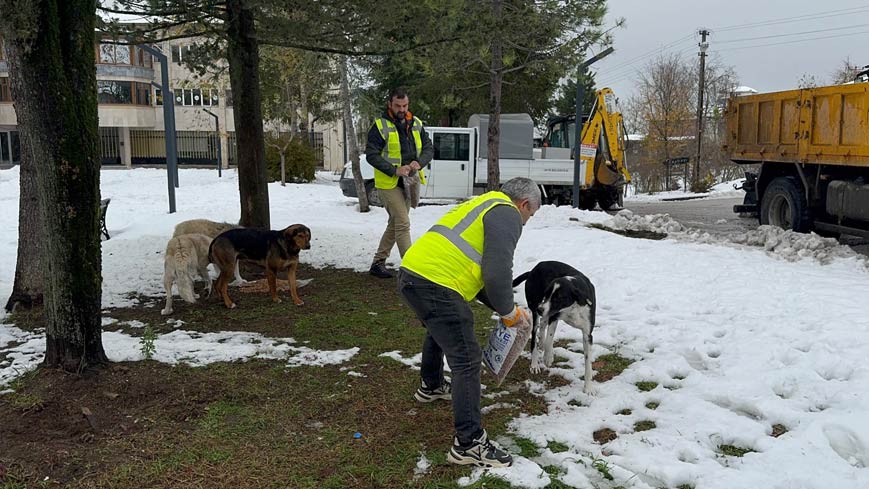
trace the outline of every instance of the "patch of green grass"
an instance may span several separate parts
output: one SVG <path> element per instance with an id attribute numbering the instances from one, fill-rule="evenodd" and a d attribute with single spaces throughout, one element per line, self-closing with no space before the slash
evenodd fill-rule
<path id="1" fill-rule="evenodd" d="M 644 420 L 634 423 L 634 430 L 637 432 L 647 431 L 656 428 L 655 422 L 648 420 Z"/>
<path id="2" fill-rule="evenodd" d="M 560 453 L 568 451 L 569 447 L 565 444 L 555 441 L 549 441 L 547 447 L 554 453 Z"/>
<path id="3" fill-rule="evenodd" d="M 556 477 L 564 474 L 567 472 L 566 469 L 560 466 L 552 465 L 547 465 L 543 467 L 544 471 L 551 476 L 555 476 Z"/>
<path id="4" fill-rule="evenodd" d="M 695 489 L 695 486 L 688 484 L 682 484 L 684 485 L 677 486 L 677 488 L 675 489 Z"/>
<path id="5" fill-rule="evenodd" d="M 656 410 L 659 406 L 660 405 L 658 402 L 650 401 L 645 404 L 645 407 L 651 410 Z"/>
<path id="6" fill-rule="evenodd" d="M 486 473 L 475 483 L 465 487 L 472 489 L 512 489 L 512 487 L 505 479 Z"/>
<path id="7" fill-rule="evenodd" d="M 753 449 L 726 444 L 723 444 L 718 447 L 722 454 L 729 456 L 737 457 L 741 457 L 748 453 L 756 452 Z"/>
<path id="8" fill-rule="evenodd" d="M 520 451 L 519 455 L 527 458 L 536 457 L 540 455 L 540 448 L 530 440 L 525 438 L 518 437 L 514 440 Z"/>
<path id="9" fill-rule="evenodd" d="M 682 375 L 675 375 L 671 378 L 675 380 L 680 380 L 680 381 L 685 379 L 686 377 Z"/>
<path id="10" fill-rule="evenodd" d="M 609 353 L 595 358 L 594 367 L 597 372 L 593 379 L 599 382 L 607 381 L 620 374 L 633 363 L 633 360 L 624 357 L 616 353 Z"/>
<path id="11" fill-rule="evenodd" d="M 632 414 L 632 410 L 627 408 L 625 408 L 615 413 L 618 415 L 630 415 Z"/>
<path id="12" fill-rule="evenodd" d="M 658 385 L 658 383 L 651 381 L 640 381 L 635 384 L 637 388 L 641 391 L 646 392 L 654 390 Z"/>
<path id="13" fill-rule="evenodd" d="M 586 407 L 586 405 L 582 403 L 583 402 L 577 399 L 570 399 L 572 400 L 568 401 L 568 405 L 576 407 Z"/>
<path id="14" fill-rule="evenodd" d="M 432 463 L 431 471 L 411 483 L 411 487 L 452 488 L 458 478 L 470 474 L 470 468 L 451 466 L 444 458 L 452 440 L 452 413 L 448 402 L 420 405 L 411 397 L 419 384 L 419 372 L 379 354 L 398 349 L 405 358 L 418 354 L 426 331 L 396 293 L 394 281 L 379 281 L 365 274 L 333 269 L 317 270 L 304 267 L 299 276 L 315 280 L 299 292 L 306 304 L 298 308 L 281 293 L 284 303 L 273 304 L 266 293 L 247 293 L 229 289 L 239 308 L 227 311 L 214 297 L 187 304 L 179 301 L 172 317 L 184 321 L 184 330 L 204 332 L 231 330 L 256 332 L 272 338 L 294 337 L 298 345 L 326 351 L 360 346 L 360 352 L 345 364 L 334 366 L 287 368 L 284 361 L 253 359 L 243 362 L 209 364 L 203 367 L 171 366 L 152 361 L 125 364 L 111 375 L 125 376 L 124 389 L 103 387 L 98 383 L 109 376 L 99 372 L 92 392 L 108 390 L 121 396 L 108 400 L 119 419 L 129 419 L 129 432 L 120 432 L 119 424 L 105 426 L 112 431 L 88 444 L 59 440 L 57 445 L 46 443 L 42 451 L 53 454 L 59 446 L 88 462 L 88 481 L 78 482 L 83 466 L 59 465 L 64 487 L 196 487 L 203 486 L 265 487 L 264 481 L 275 481 L 273 486 L 307 489 L 361 487 L 407 487 L 421 451 Z M 521 412 L 531 416 L 547 413 L 546 398 L 529 393 L 524 383 L 530 378 L 527 358 L 520 358 L 500 390 L 510 391 L 498 400 L 521 407 Z M 174 329 L 160 314 L 162 299 L 143 298 L 159 306 L 112 309 L 105 314 L 121 321 L 137 320 L 151 325 L 158 336 Z M 483 422 L 492 438 L 509 434 L 508 424 L 517 416 L 517 410 L 497 410 L 484 414 Z M 479 340 L 482 345 L 493 325 L 490 309 L 471 303 Z M 505 481 L 487 475 L 472 487 L 510 488 Z M 540 449 L 527 440 L 519 442 L 522 456 L 535 456 Z M 21 472 L 35 475 L 42 467 L 35 456 Z M 568 381 L 554 376 L 545 380 L 549 386 Z M 367 377 L 349 377 L 342 367 L 362 373 Z M 484 372 L 482 382 L 493 388 L 493 378 Z M 21 451 L 25 441 L 12 439 L 14 449 Z M 65 383 L 57 383 L 58 397 L 63 398 Z M 5 396 L 0 396 L 0 421 L 3 417 Z M 549 443 L 554 452 L 568 447 Z M 28 479 L 23 485 L 33 488 L 37 481 Z M 143 388 L 153 378 L 151 391 Z M 557 480 L 549 487 L 562 488 Z"/>
<path id="15" fill-rule="evenodd" d="M 603 459 L 594 459 L 592 463 L 592 467 L 598 471 L 606 480 L 613 481 L 614 479 L 610 471 L 610 467 L 607 461 Z"/>

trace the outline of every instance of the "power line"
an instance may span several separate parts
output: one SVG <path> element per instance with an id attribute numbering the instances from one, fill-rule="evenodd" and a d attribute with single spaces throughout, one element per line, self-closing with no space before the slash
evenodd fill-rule
<path id="1" fill-rule="evenodd" d="M 862 6 L 795 16 L 721 27 L 711 29 L 713 33 L 730 31 L 772 25 L 776 25 L 822 19 L 847 15 L 851 15 L 869 12 L 869 6 Z M 663 46 L 615 65 L 607 70 L 607 76 L 618 78 L 623 78 L 634 71 L 634 66 L 656 54 L 661 54 L 693 37 L 694 32 Z M 855 28 L 860 26 L 846 27 L 787 34 L 730 40 L 716 41 L 716 44 L 737 42 L 764 38 L 781 37 L 850 28 Z"/>
<path id="2" fill-rule="evenodd" d="M 790 44 L 818 40 L 846 37 L 865 34 L 869 34 L 869 30 L 862 31 L 837 35 L 825 36 L 802 39 L 795 40 L 775 43 L 769 43 L 746 46 L 742 46 L 719 49 L 715 49 L 715 51 L 731 51 L 735 50 L 755 48 Z"/>
<path id="3" fill-rule="evenodd" d="M 834 31 L 852 29 L 869 26 L 869 24 L 863 23 L 865 24 L 859 24 L 848 26 L 836 27 L 832 28 L 798 32 L 755 37 L 727 40 L 717 40 L 715 44 L 724 44 L 749 41 L 752 40 L 768 39 L 773 38 L 786 37 L 799 35 Z"/>
<path id="4" fill-rule="evenodd" d="M 858 13 L 869 12 L 869 7 L 864 6 L 830 11 L 821 12 L 813 14 L 805 14 L 792 17 L 773 19 L 751 23 L 729 26 L 725 26 L 711 29 L 714 31 L 720 32 L 772 25 L 788 23 L 801 22 L 845 15 L 850 15 Z"/>

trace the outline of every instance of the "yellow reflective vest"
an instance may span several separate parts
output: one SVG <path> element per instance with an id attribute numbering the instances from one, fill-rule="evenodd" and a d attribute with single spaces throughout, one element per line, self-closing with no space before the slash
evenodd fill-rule
<path id="1" fill-rule="evenodd" d="M 473 300 L 484 286 L 481 265 L 484 242 L 483 218 L 488 211 L 499 205 L 509 205 L 518 210 L 510 198 L 502 192 L 492 191 L 481 195 L 457 206 L 446 214 L 408 249 L 402 260 L 402 267 L 430 281 L 455 291 L 468 301 Z"/>
<path id="2" fill-rule="evenodd" d="M 377 118 L 375 123 L 381 135 L 386 143 L 381 153 L 384 158 L 396 167 L 401 166 L 401 146 L 396 125 L 390 120 L 386 118 Z M 396 187 L 398 182 L 398 175 L 391 176 L 375 168 L 375 187 L 379 189 L 391 189 Z M 422 151 L 422 143 L 421 132 L 423 128 L 422 122 L 417 117 L 413 117 L 413 122 L 411 128 L 418 156 Z M 421 168 L 420 173 L 420 183 L 426 184 L 424 173 Z"/>

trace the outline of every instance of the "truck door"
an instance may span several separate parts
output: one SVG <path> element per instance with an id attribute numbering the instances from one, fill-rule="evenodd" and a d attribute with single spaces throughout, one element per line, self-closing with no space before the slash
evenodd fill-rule
<path id="1" fill-rule="evenodd" d="M 428 184 L 421 189 L 422 197 L 429 198 L 464 198 L 472 195 L 472 185 L 471 178 L 473 170 L 473 162 L 471 158 L 472 129 L 452 128 L 431 128 L 429 132 L 434 150 L 434 156 L 427 174 Z"/>

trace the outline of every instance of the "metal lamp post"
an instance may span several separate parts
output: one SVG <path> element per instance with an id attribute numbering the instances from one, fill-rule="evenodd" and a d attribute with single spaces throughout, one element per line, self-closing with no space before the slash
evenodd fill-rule
<path id="1" fill-rule="evenodd" d="M 163 104 L 165 144 L 167 165 L 169 204 L 169 213 L 176 213 L 175 188 L 179 187 L 178 176 L 176 134 L 174 112 L 174 97 L 169 85 L 168 62 L 167 56 L 158 49 L 148 45 L 140 45 L 140 47 L 157 59 L 160 63 L 161 69 L 161 85 L 152 81 L 152 85 L 160 89 L 163 95 Z"/>

